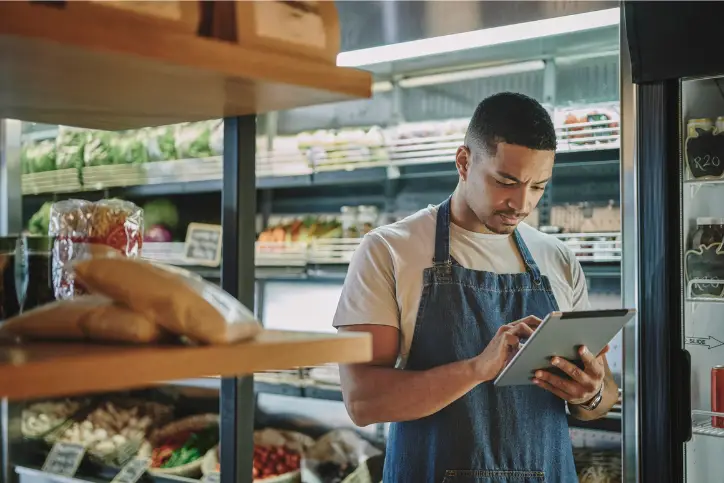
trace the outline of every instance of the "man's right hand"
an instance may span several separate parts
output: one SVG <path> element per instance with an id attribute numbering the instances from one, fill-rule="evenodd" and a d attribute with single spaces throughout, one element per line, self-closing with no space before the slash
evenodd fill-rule
<path id="1" fill-rule="evenodd" d="M 510 323 L 500 327 L 493 338 L 481 354 L 472 359 L 474 372 L 481 382 L 486 382 L 494 379 L 507 364 L 511 359 L 517 350 L 521 338 L 526 339 L 530 337 L 538 326 L 543 321 L 535 316 L 528 316 L 528 317 Z"/>

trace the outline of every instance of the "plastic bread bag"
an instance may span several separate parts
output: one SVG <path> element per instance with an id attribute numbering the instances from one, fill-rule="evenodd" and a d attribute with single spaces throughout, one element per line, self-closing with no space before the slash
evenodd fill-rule
<path id="1" fill-rule="evenodd" d="M 131 202 L 112 199 L 95 202 L 73 199 L 53 203 L 50 210 L 48 235 L 56 237 L 53 250 L 52 265 L 53 283 L 56 299 L 68 299 L 85 293 L 81 286 L 76 286 L 72 275 L 66 267 L 71 261 L 84 257 L 97 245 L 117 250 L 119 254 L 129 257 L 140 256 L 142 248 L 143 228 L 143 210 Z"/>
<path id="2" fill-rule="evenodd" d="M 4 336 L 24 339 L 81 340 L 133 343 L 146 343 L 159 342 L 171 338 L 168 332 L 142 315 L 120 305 L 105 297 L 96 295 L 84 295 L 71 300 L 59 300 L 25 312 L 4 322 L 0 328 L 0 332 Z"/>
<path id="3" fill-rule="evenodd" d="M 324 483 L 328 481 L 352 481 L 356 483 L 374 483 L 375 479 L 370 477 L 370 471 L 365 467 L 365 463 L 371 458 L 378 456 L 382 454 L 380 450 L 351 430 L 340 429 L 329 432 L 316 441 L 315 445 L 306 451 L 305 456 L 302 461 L 302 480 L 307 483 Z"/>
<path id="4" fill-rule="evenodd" d="M 261 331 L 261 326 L 252 313 L 237 300 L 218 287 L 183 269 L 146 261 L 115 256 L 78 260 L 73 263 L 73 271 L 77 280 L 91 292 L 101 294 L 137 312 L 171 332 L 180 336 L 184 336 L 195 342 L 207 344 L 228 344 L 252 338 Z"/>

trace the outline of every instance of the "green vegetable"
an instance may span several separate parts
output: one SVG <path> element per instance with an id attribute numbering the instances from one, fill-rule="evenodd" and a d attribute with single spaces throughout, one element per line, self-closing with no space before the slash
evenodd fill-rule
<path id="1" fill-rule="evenodd" d="M 45 202 L 35 214 L 33 214 L 28 223 L 28 230 L 32 235 L 47 236 L 49 232 L 50 210 L 51 210 L 52 202 Z"/>
<path id="2" fill-rule="evenodd" d="M 22 145 L 21 154 L 21 166 L 23 174 L 51 171 L 56 169 L 56 150 L 55 141 L 51 140 L 45 140 L 37 143 L 30 143 Z"/>
<path id="3" fill-rule="evenodd" d="M 175 143 L 174 130 L 174 126 L 162 126 L 164 127 L 151 128 L 147 129 L 144 133 L 145 140 L 149 161 L 156 161 L 173 160 L 177 159 L 177 155 Z"/>
<path id="4" fill-rule="evenodd" d="M 192 434 L 181 448 L 174 451 L 171 456 L 161 467 L 164 468 L 170 468 L 184 465 L 192 462 L 200 458 L 204 455 L 213 447 L 218 443 L 219 435 L 219 430 L 218 425 L 212 425 L 203 430 Z"/>
<path id="5" fill-rule="evenodd" d="M 120 135 L 112 140 L 112 145 L 113 159 L 115 164 L 136 164 L 148 162 L 148 152 L 140 134 L 138 131 L 129 131 Z"/>
<path id="6" fill-rule="evenodd" d="M 179 159 L 192 159 L 212 156 L 213 154 L 210 144 L 211 132 L 211 124 L 208 122 L 201 122 L 197 123 L 190 123 L 177 126 L 175 139 L 176 145 L 176 149 Z"/>
<path id="7" fill-rule="evenodd" d="M 86 131 L 60 126 L 58 136 L 56 139 L 56 164 L 58 169 L 82 168 L 84 161 L 84 146 L 88 137 Z"/>
<path id="8" fill-rule="evenodd" d="M 156 225 L 162 225 L 172 230 L 174 230 L 178 225 L 179 217 L 178 210 L 172 202 L 166 199 L 158 199 L 147 203 L 143 206 L 144 214 L 144 225 L 149 228 Z"/>
<path id="9" fill-rule="evenodd" d="M 101 131 L 89 131 L 87 134 L 87 141 L 84 147 L 84 161 L 86 166 L 101 166 L 113 164 L 114 160 L 111 145 L 113 137 L 112 133 Z"/>

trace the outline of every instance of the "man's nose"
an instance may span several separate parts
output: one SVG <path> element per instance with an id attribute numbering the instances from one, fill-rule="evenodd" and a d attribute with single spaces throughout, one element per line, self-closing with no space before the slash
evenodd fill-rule
<path id="1" fill-rule="evenodd" d="M 529 190 L 527 186 L 520 186 L 515 192 L 508 201 L 508 205 L 513 209 L 519 212 L 525 212 L 529 198 Z"/>

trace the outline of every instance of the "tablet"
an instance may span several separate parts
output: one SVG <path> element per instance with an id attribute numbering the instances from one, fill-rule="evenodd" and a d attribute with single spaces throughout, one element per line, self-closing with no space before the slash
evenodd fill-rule
<path id="1" fill-rule="evenodd" d="M 533 384 L 532 379 L 536 370 L 545 369 L 558 374 L 565 375 L 562 371 L 551 364 L 552 356 L 564 358 L 583 367 L 578 352 L 580 345 L 586 345 L 592 353 L 598 354 L 635 314 L 635 309 L 616 309 L 610 310 L 567 312 L 551 312 L 518 351 L 510 362 L 501 372 L 493 384 L 499 387 L 505 386 Z"/>

